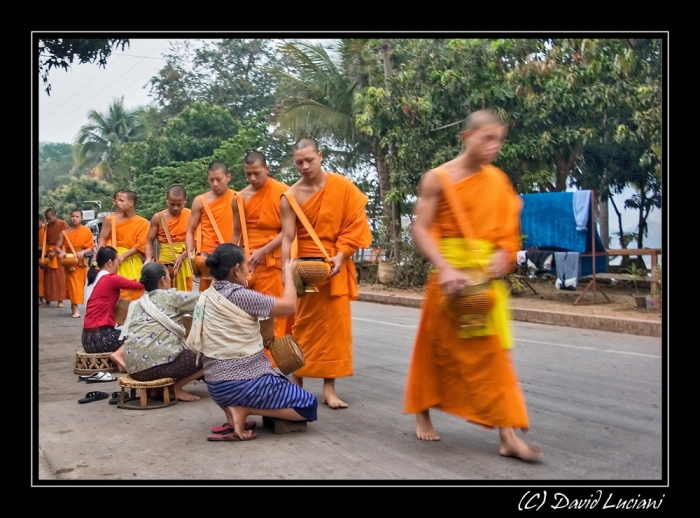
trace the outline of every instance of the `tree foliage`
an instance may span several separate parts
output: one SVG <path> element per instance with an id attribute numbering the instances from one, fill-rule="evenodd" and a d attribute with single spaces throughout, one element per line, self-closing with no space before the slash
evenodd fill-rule
<path id="1" fill-rule="evenodd" d="M 47 208 L 52 207 L 56 210 L 58 217 L 67 221 L 69 220 L 71 210 L 77 208 L 82 210 L 87 209 L 95 209 L 94 205 L 82 203 L 86 200 L 97 200 L 101 201 L 103 210 L 107 211 L 112 210 L 112 200 L 115 192 L 118 188 L 106 181 L 86 176 L 78 178 L 71 178 L 69 182 L 44 195 L 41 200 L 40 207 L 40 212 L 44 212 Z"/>
<path id="2" fill-rule="evenodd" d="M 123 49 L 129 45 L 129 39 L 69 39 L 60 38 L 56 39 L 38 39 L 38 71 L 45 87 L 45 91 L 49 96 L 51 92 L 51 85 L 49 81 L 49 74 L 53 68 L 61 68 L 67 71 L 75 60 L 80 64 L 87 63 L 97 63 L 100 67 L 104 68 L 113 49 Z"/>

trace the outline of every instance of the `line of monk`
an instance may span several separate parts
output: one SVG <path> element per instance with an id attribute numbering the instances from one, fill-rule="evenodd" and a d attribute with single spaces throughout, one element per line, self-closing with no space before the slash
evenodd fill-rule
<path id="1" fill-rule="evenodd" d="M 229 187 L 232 175 L 224 161 L 213 161 L 206 170 L 210 190 L 194 197 L 190 209 L 185 208 L 188 196 L 183 186 L 174 183 L 166 193 L 166 207 L 147 220 L 135 214 L 136 193 L 124 189 L 114 194 L 115 214 L 105 218 L 96 249 L 108 244 L 117 250 L 118 274 L 128 279 L 140 279 L 142 263 L 157 262 L 167 266 L 173 287 L 180 291 L 193 291 L 193 278 L 198 278 L 200 294 L 210 289 L 222 290 L 222 284 L 215 284 L 204 265 L 220 266 L 225 254 L 219 245 L 232 243 L 244 251 L 244 261 L 233 269 L 237 282 L 261 294 L 279 299 L 285 295 L 285 265 L 296 265 L 299 258 L 325 261 L 331 273 L 311 293 L 298 294 L 294 315 L 274 317 L 274 337 L 292 336 L 304 353 L 305 365 L 291 374 L 291 382 L 302 388 L 306 377 L 323 379 L 321 402 L 333 410 L 349 407 L 336 391 L 336 379 L 353 375 L 351 304 L 359 295 L 353 253 L 371 245 L 372 235 L 366 213 L 367 197 L 348 178 L 322 168 L 323 155 L 314 139 L 302 138 L 291 148 L 299 180 L 290 186 L 273 178 L 262 152 L 247 152 L 242 165 L 249 184 L 237 193 Z M 499 428 L 500 455 L 538 462 L 542 456 L 540 446 L 523 442 L 514 431 L 529 429 L 526 406 L 509 350 L 513 346 L 506 302 L 507 290 L 498 281 L 513 269 L 520 244 L 520 200 L 505 173 L 493 165 L 506 136 L 506 126 L 493 111 L 479 110 L 470 114 L 460 135 L 463 147 L 459 156 L 422 175 L 411 234 L 420 252 L 432 264 L 406 382 L 403 413 L 415 414 L 416 438 L 426 441 L 441 440 L 430 419 L 430 409 L 436 408 L 488 429 Z M 67 252 L 63 236 L 69 227 L 49 208 L 38 235 L 50 265 L 43 269 L 43 300 L 63 302 L 66 275 L 57 263 Z M 478 279 L 487 286 L 494 305 L 477 325 L 467 326 L 448 309 Z M 65 235 L 82 258 L 92 249 L 83 237 L 79 211 L 71 213 L 72 230 Z M 69 273 L 72 308 L 75 316 L 83 297 L 78 287 L 82 273 L 77 269 Z M 242 416 L 236 417 L 236 437 L 214 440 L 241 440 L 252 435 L 244 430 Z M 143 295 L 143 290 L 124 290 L 120 297 L 135 300 Z"/>

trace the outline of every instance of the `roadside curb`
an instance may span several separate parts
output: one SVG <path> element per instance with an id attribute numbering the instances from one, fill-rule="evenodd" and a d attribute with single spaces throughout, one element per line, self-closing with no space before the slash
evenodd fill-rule
<path id="1" fill-rule="evenodd" d="M 582 315 L 574 313 L 534 310 L 518 308 L 511 308 L 512 319 L 516 321 L 564 326 L 645 336 L 662 337 L 662 323 L 644 320 L 626 319 L 611 317 Z M 358 297 L 359 301 L 396 305 L 417 308 L 421 308 L 422 298 L 389 294 L 369 293 L 360 291 Z"/>

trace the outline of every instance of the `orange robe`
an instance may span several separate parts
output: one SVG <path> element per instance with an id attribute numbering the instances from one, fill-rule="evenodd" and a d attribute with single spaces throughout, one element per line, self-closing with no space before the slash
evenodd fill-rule
<path id="1" fill-rule="evenodd" d="M 350 302 L 357 299 L 358 291 L 355 267 L 352 256 L 357 249 L 369 247 L 372 238 L 365 207 L 368 199 L 348 178 L 331 172 L 324 187 L 301 207 L 303 211 L 331 258 L 339 251 L 344 253 L 345 260 L 340 272 L 328 281 L 318 285 L 319 293 L 309 293 L 298 299 L 297 310 L 292 328 L 292 334 L 304 352 L 306 365 L 294 373 L 299 377 L 322 378 L 335 378 L 353 375 L 351 306 Z M 319 257 L 323 256 L 301 222 L 297 218 L 298 257 Z"/>
<path id="2" fill-rule="evenodd" d="M 185 238 L 191 212 L 191 209 L 183 208 L 179 215 L 171 218 L 167 221 L 168 229 L 176 256 L 180 254 L 185 250 Z M 173 287 L 182 291 L 192 291 L 193 284 L 192 273 L 188 262 L 184 261 L 175 279 L 172 280 Z M 173 264 L 174 260 L 163 226 L 159 225 L 157 236 L 157 240 L 159 244 L 159 262 L 166 264 Z"/>
<path id="3" fill-rule="evenodd" d="M 286 184 L 269 177 L 264 186 L 244 203 L 244 211 L 249 242 L 251 250 L 260 249 L 275 238 L 281 231 L 280 204 L 280 196 L 289 188 Z M 255 278 L 253 289 L 259 292 L 281 298 L 284 290 L 281 271 L 281 248 L 279 247 L 266 255 L 265 259 L 258 264 L 254 272 Z M 290 317 L 276 317 L 275 322 L 275 337 L 278 338 L 291 331 L 291 325 L 293 321 Z M 271 357 L 267 348 L 265 352 Z"/>
<path id="4" fill-rule="evenodd" d="M 40 298 L 44 297 L 44 268 L 40 267 L 38 269 L 38 282 L 39 296 Z M 43 243 L 45 230 L 44 226 L 38 230 L 39 252 L 38 258 L 41 258 L 41 248 L 43 247 Z"/>
<path id="5" fill-rule="evenodd" d="M 87 261 L 83 258 L 78 264 L 73 271 L 66 270 L 66 285 L 69 301 L 73 304 L 83 304 L 84 300 L 84 290 L 88 267 Z M 67 236 L 77 253 L 85 249 L 94 249 L 94 240 L 92 232 L 85 225 L 81 225 L 76 229 L 71 227 L 70 231 L 66 231 Z M 63 249 L 65 253 L 73 253 L 67 241 L 64 236 Z"/>
<path id="6" fill-rule="evenodd" d="M 197 252 L 202 253 L 211 254 L 220 243 L 230 242 L 233 232 L 234 225 L 231 204 L 235 192 L 230 188 L 225 195 L 221 196 L 209 205 L 212 215 L 216 222 L 222 237 L 223 241 L 219 240 L 212 224 L 206 210 L 202 207 L 199 226 L 201 230 L 201 247 Z M 208 278 L 201 277 L 199 284 L 199 291 L 202 292 L 210 286 L 212 281 Z"/>
<path id="7" fill-rule="evenodd" d="M 66 299 L 66 281 L 64 268 L 60 265 L 58 256 L 54 255 L 50 260 L 49 264 L 46 268 L 44 274 L 44 296 L 47 302 L 57 301 L 61 302 Z M 44 226 L 47 236 L 47 247 L 46 254 L 55 249 L 57 241 L 63 230 L 69 230 L 69 225 L 63 220 L 57 219 L 53 224 Z"/>
<path id="8" fill-rule="evenodd" d="M 509 351 L 505 349 L 497 335 L 458 339 L 456 332 L 456 321 L 446 314 L 441 303 L 442 292 L 437 273 L 430 273 L 425 292 L 420 321 L 408 370 L 403 412 L 414 413 L 435 408 L 488 428 L 528 428 L 529 424 L 525 402 Z M 490 165 L 482 168 L 479 172 L 451 185 L 475 234 L 472 238 L 485 240 L 511 252 L 514 261 L 521 242 L 519 224 L 520 200 L 504 172 Z M 432 230 L 437 238 L 462 237 L 458 224 L 444 197 L 439 202 Z"/>
<path id="9" fill-rule="evenodd" d="M 111 246 L 115 247 L 120 255 L 130 249 L 135 247 L 140 253 L 130 257 L 123 263 L 119 266 L 118 274 L 130 280 L 140 280 L 141 270 L 143 263 L 142 257 L 145 253 L 146 240 L 150 224 L 147 219 L 137 215 L 135 215 L 130 218 L 115 223 L 115 219 L 112 219 L 112 224 L 115 225 L 116 233 L 116 244 L 111 243 Z M 120 298 L 124 298 L 130 300 L 135 300 L 139 298 L 143 295 L 143 290 L 122 289 L 120 292 Z"/>

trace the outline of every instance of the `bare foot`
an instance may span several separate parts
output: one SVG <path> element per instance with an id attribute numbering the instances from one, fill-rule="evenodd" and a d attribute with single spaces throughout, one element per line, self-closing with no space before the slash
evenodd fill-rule
<path id="1" fill-rule="evenodd" d="M 64 304 L 61 302 L 59 302 L 57 307 L 60 308 L 64 308 Z"/>
<path id="2" fill-rule="evenodd" d="M 125 373 L 127 372 L 124 361 L 123 360 L 123 356 L 116 351 L 110 354 L 109 357 L 112 362 L 118 366 L 120 372 Z"/>
<path id="3" fill-rule="evenodd" d="M 321 402 L 326 405 L 333 409 L 341 409 L 348 408 L 348 404 L 338 398 L 334 393 L 333 395 L 323 397 Z"/>
<path id="4" fill-rule="evenodd" d="M 229 407 L 233 416 L 234 423 L 234 431 L 236 435 L 240 438 L 244 440 L 254 435 L 255 435 L 253 431 L 247 430 L 245 425 L 248 414 L 244 407 Z"/>
<path id="5" fill-rule="evenodd" d="M 81 318 L 81 316 L 78 312 L 77 314 L 73 314 L 72 317 L 73 318 Z"/>
<path id="6" fill-rule="evenodd" d="M 182 401 L 196 401 L 200 399 L 200 397 L 196 395 L 189 393 L 182 389 L 178 388 L 176 388 L 174 392 L 175 392 L 175 396 L 177 400 Z"/>
<path id="7" fill-rule="evenodd" d="M 527 444 L 518 437 L 513 429 L 501 429 L 501 444 L 499 450 L 501 456 L 517 458 L 526 462 L 539 462 L 542 458 L 542 449 L 540 445 L 536 443 Z"/>
<path id="8" fill-rule="evenodd" d="M 418 439 L 428 441 L 440 441 L 440 438 L 433 426 L 430 416 L 429 411 L 424 411 L 415 414 L 416 428 L 416 434 Z"/>

